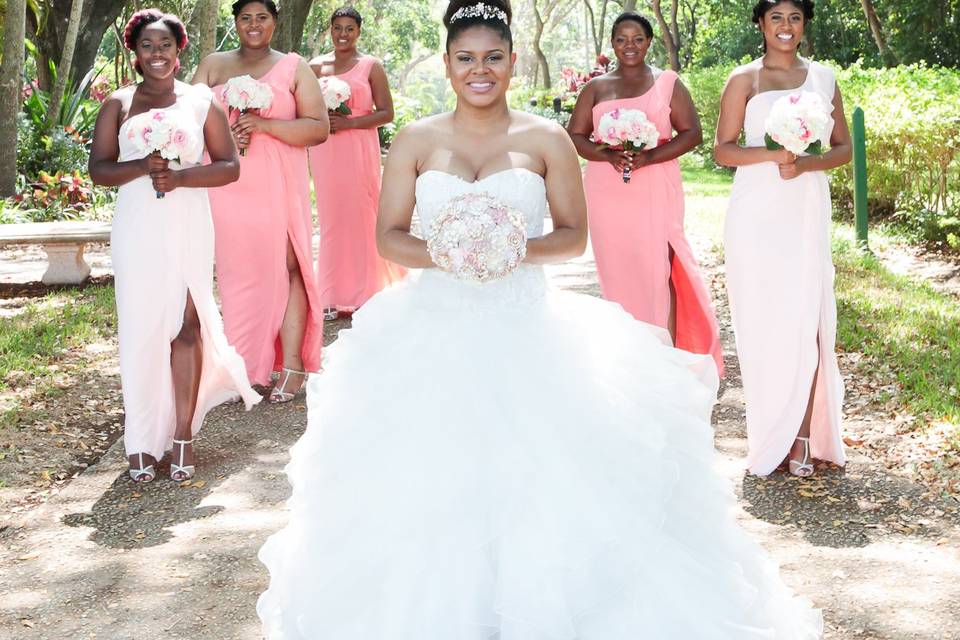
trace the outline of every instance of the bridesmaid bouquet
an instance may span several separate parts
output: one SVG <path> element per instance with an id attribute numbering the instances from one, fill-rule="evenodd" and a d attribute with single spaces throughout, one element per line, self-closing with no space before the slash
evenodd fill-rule
<path id="1" fill-rule="evenodd" d="M 633 152 L 656 147 L 659 139 L 659 131 L 642 110 L 634 109 L 614 109 L 601 117 L 597 131 L 594 135 L 595 140 L 600 143 L 599 149 L 613 148 Z M 632 171 L 630 167 L 626 167 L 623 172 L 623 183 L 629 183 Z"/>
<path id="2" fill-rule="evenodd" d="M 156 109 L 134 117 L 127 130 L 127 136 L 137 150 L 146 155 L 158 153 L 167 160 L 195 160 L 203 152 L 203 142 L 195 133 L 195 124 L 180 112 Z M 165 197 L 164 192 L 156 192 L 156 198 L 161 199 Z"/>
<path id="3" fill-rule="evenodd" d="M 320 77 L 318 81 L 328 110 L 338 112 L 344 115 L 350 115 L 352 112 L 346 103 L 351 96 L 351 89 L 348 83 L 334 76 Z"/>
<path id="4" fill-rule="evenodd" d="M 224 98 L 229 108 L 239 110 L 242 115 L 251 110 L 261 110 L 269 108 L 272 102 L 273 96 L 272 90 L 268 84 L 258 81 L 247 75 L 232 77 L 226 82 L 224 90 Z M 240 149 L 240 156 L 245 155 L 246 149 Z"/>
<path id="5" fill-rule="evenodd" d="M 826 105 L 820 95 L 814 92 L 802 91 L 783 96 L 774 102 L 765 122 L 765 147 L 770 150 L 785 149 L 797 155 L 804 153 L 821 155 L 830 124 L 830 117 Z"/>
<path id="6" fill-rule="evenodd" d="M 526 235 L 522 214 L 486 193 L 466 193 L 450 200 L 432 223 L 427 238 L 427 247 L 431 257 L 437 266 L 462 280 L 481 283 L 505 277 L 517 269 L 526 255 Z"/>

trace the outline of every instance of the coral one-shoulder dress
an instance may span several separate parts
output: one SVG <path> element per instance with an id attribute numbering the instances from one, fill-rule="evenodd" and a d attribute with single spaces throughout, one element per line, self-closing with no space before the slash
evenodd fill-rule
<path id="1" fill-rule="evenodd" d="M 624 183 L 621 174 L 606 162 L 589 162 L 585 176 L 590 236 L 603 297 L 620 304 L 638 320 L 667 328 L 670 310 L 670 285 L 672 281 L 676 295 L 676 347 L 695 353 L 712 355 L 721 374 L 723 367 L 718 325 L 709 293 L 702 279 L 697 261 L 684 234 L 684 199 L 679 162 L 672 160 L 647 166 L 633 172 L 631 183 Z M 661 144 L 672 138 L 673 130 L 670 120 L 670 105 L 677 74 L 667 69 L 660 73 L 651 89 L 641 96 L 600 102 L 593 107 L 594 130 L 598 127 L 601 117 L 615 109 L 635 109 L 643 111 L 659 130 Z"/>
<path id="2" fill-rule="evenodd" d="M 334 133 L 322 144 L 310 148 L 310 165 L 314 183 L 321 239 L 317 270 L 323 308 L 344 311 L 354 311 L 385 286 L 404 277 L 406 270 L 381 258 L 376 247 L 375 227 L 379 203 L 381 179 L 380 147 L 377 129 L 351 129 Z M 377 58 L 364 55 L 348 72 L 336 76 L 351 86 L 351 98 L 346 102 L 352 113 L 349 117 L 359 117 L 373 113 L 374 105 L 369 73 Z"/>
<path id="3" fill-rule="evenodd" d="M 240 181 L 209 191 L 216 233 L 216 266 L 226 334 L 245 360 L 250 382 L 268 385 L 271 372 L 283 365 L 279 333 L 289 298 L 289 274 L 286 261 L 288 241 L 295 251 L 309 306 L 301 355 L 307 371 L 319 371 L 322 342 L 322 309 L 312 263 L 312 221 L 306 148 L 289 145 L 265 133 L 255 133 L 241 161 Z M 265 118 L 293 120 L 297 117 L 295 97 L 292 90 L 296 69 L 301 57 L 290 52 L 259 80 L 269 85 L 273 92 L 272 105 L 259 114 Z M 226 110 L 230 110 L 223 97 L 224 84 L 213 89 Z M 231 115 L 231 122 L 239 116 L 235 110 Z"/>

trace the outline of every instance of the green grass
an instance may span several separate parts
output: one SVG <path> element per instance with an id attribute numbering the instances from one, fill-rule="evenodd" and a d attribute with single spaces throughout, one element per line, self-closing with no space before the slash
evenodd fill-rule
<path id="1" fill-rule="evenodd" d="M 115 336 L 116 326 L 114 303 L 114 291 L 112 286 L 93 286 L 80 289 L 66 289 L 52 293 L 44 298 L 30 302 L 22 312 L 0 322 L 0 391 L 7 391 L 27 385 L 33 386 L 56 373 L 56 365 L 68 351 L 83 347 L 94 340 Z M 48 393 L 57 393 L 51 388 Z"/>
<path id="2" fill-rule="evenodd" d="M 891 373 L 901 386 L 898 402 L 902 407 L 925 422 L 941 421 L 960 426 L 960 301 L 912 278 L 891 273 L 876 257 L 857 251 L 853 227 L 842 224 L 834 227 L 833 254 L 837 271 L 836 288 L 838 307 L 838 344 L 846 351 L 863 353 L 868 359 L 864 372 Z"/>
<path id="3" fill-rule="evenodd" d="M 940 421 L 957 425 L 960 434 L 960 300 L 937 291 L 920 280 L 891 273 L 879 259 L 856 248 L 854 227 L 849 223 L 835 222 L 833 232 L 833 256 L 837 271 L 835 287 L 838 307 L 838 345 L 843 351 L 864 353 L 865 359 L 860 370 L 861 375 L 877 375 L 878 379 L 896 379 L 900 386 L 898 406 L 926 423 Z M 687 202 L 687 233 L 705 236 L 718 252 L 722 252 L 722 233 L 725 208 L 717 203 L 729 195 L 732 180 L 729 174 L 709 168 L 695 159 L 681 161 Z M 874 248 L 906 244 L 910 239 L 896 225 L 871 225 L 870 242 Z M 877 400 L 884 401 L 881 391 Z"/>

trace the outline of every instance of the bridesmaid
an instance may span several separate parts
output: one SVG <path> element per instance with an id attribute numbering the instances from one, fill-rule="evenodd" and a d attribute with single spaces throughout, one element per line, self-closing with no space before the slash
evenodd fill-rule
<path id="1" fill-rule="evenodd" d="M 321 240 L 318 262 L 318 276 L 325 319 L 336 319 L 340 311 L 353 312 L 386 285 L 403 277 L 405 270 L 381 258 L 376 250 L 375 229 L 380 192 L 381 170 L 378 128 L 391 122 L 394 117 L 393 102 L 386 73 L 377 58 L 358 53 L 357 44 L 361 34 L 362 16 L 354 7 L 342 7 L 333 12 L 331 19 L 331 36 L 335 50 L 311 60 L 310 65 L 317 77 L 336 76 L 351 86 L 351 96 L 347 103 L 352 114 L 329 113 L 332 136 L 322 145 L 311 147 L 309 152 L 316 197 Z"/>
<path id="2" fill-rule="evenodd" d="M 243 362 L 225 338 L 212 291 L 214 240 L 207 189 L 236 181 L 241 170 L 226 117 L 207 86 L 191 86 L 175 80 L 180 50 L 188 43 L 183 23 L 175 16 L 148 9 L 134 13 L 124 30 L 124 44 L 135 53 L 137 71 L 143 78 L 139 84 L 118 89 L 105 101 L 96 123 L 88 170 L 95 184 L 119 187 L 111 240 L 119 330 L 119 355 L 125 414 L 125 445 L 133 481 L 144 483 L 156 478 L 155 464 L 172 448 L 171 478 L 178 482 L 194 475 L 193 441 L 209 409 L 239 394 L 249 408 L 261 399 L 248 384 Z M 203 144 L 198 144 L 193 157 L 181 158 L 179 164 L 137 151 L 123 130 L 160 112 L 174 117 Z M 204 145 L 211 162 L 201 164 Z"/>
<path id="3" fill-rule="evenodd" d="M 210 193 L 217 239 L 216 266 L 227 335 L 244 357 L 251 382 L 267 386 L 273 371 L 282 367 L 282 374 L 270 393 L 271 402 L 291 401 L 304 383 L 307 373 L 319 370 L 322 341 L 322 317 L 319 293 L 312 266 L 312 214 L 310 205 L 306 147 L 325 141 L 329 126 L 320 89 L 307 63 L 296 53 L 282 54 L 269 47 L 279 14 L 274 1 L 239 0 L 232 5 L 240 49 L 212 54 L 201 61 L 192 82 L 209 84 L 225 108 L 224 85 L 230 78 L 246 74 L 268 85 L 273 93 L 272 105 L 260 113 L 230 114 L 235 141 L 247 154 L 241 158 L 241 180 Z"/>
<path id="4" fill-rule="evenodd" d="M 696 260 L 684 234 L 684 197 L 678 158 L 703 141 L 699 119 L 690 94 L 672 70 L 661 71 L 644 63 L 654 34 L 649 20 L 629 11 L 615 19 L 612 32 L 612 44 L 618 63 L 615 69 L 590 81 L 580 93 L 568 130 L 580 155 L 588 161 L 585 177 L 590 235 L 603 296 L 620 304 L 637 319 L 667 329 L 678 348 L 712 356 L 722 376 L 723 366 L 718 324 Z M 636 109 L 644 111 L 660 132 L 659 146 L 636 154 L 609 149 L 601 150 L 590 138 L 603 116 L 616 109 Z M 632 168 L 632 180 L 625 184 L 621 175 L 625 167 Z"/>
<path id="5" fill-rule="evenodd" d="M 733 70 L 723 92 L 714 154 L 719 164 L 737 168 L 725 227 L 725 247 L 727 284 L 746 401 L 750 472 L 767 476 L 788 458 L 788 472 L 800 476 L 813 475 L 812 457 L 843 465 L 845 461 L 840 432 L 843 385 L 834 351 L 836 318 L 830 236 L 831 202 L 826 170 L 841 166 L 851 159 L 851 145 L 840 93 L 831 69 L 798 56 L 806 25 L 813 16 L 812 0 L 760 0 L 753 9 L 753 19 L 764 37 L 764 57 Z M 797 90 L 817 92 L 831 108 L 833 121 L 829 151 L 819 156 L 797 156 L 785 150 L 768 151 L 764 145 L 764 121 L 775 101 Z M 745 145 L 737 143 L 744 132 Z"/>

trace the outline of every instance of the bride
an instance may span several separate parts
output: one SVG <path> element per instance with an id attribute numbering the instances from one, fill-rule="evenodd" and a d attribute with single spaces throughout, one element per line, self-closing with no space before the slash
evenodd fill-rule
<path id="1" fill-rule="evenodd" d="M 271 573 L 271 585 L 257 603 L 266 636 L 276 640 L 428 640 L 809 639 L 821 635 L 821 614 L 793 596 L 779 578 L 776 565 L 734 522 L 735 500 L 729 484 L 714 471 L 710 414 L 718 384 L 712 360 L 670 348 L 667 332 L 636 321 L 616 304 L 551 288 L 540 265 L 579 256 L 586 242 L 585 205 L 576 153 L 564 130 L 548 121 L 507 109 L 506 95 L 514 64 L 507 0 L 452 1 L 447 10 L 447 72 L 458 98 L 456 110 L 408 126 L 396 139 L 385 172 L 377 241 L 385 259 L 424 271 L 372 298 L 326 354 L 325 373 L 310 380 L 308 431 L 293 448 L 287 470 L 293 489 L 289 526 L 269 539 L 259 554 Z M 483 284 L 463 281 L 434 267 L 426 242 L 410 231 L 413 209 L 426 230 L 452 199 L 480 192 L 522 213 L 528 240 L 525 264 L 506 277 Z M 554 230 L 543 236 L 543 219 L 549 209 Z"/>

